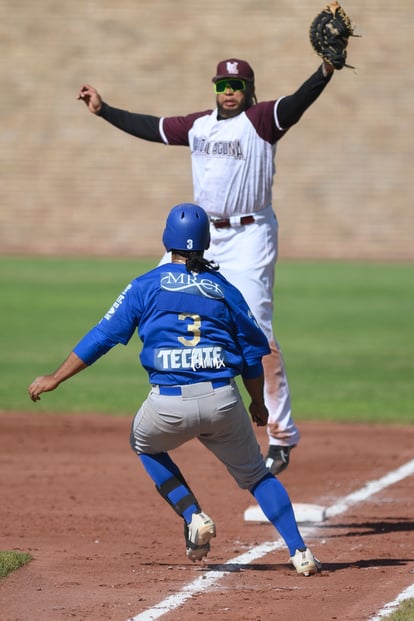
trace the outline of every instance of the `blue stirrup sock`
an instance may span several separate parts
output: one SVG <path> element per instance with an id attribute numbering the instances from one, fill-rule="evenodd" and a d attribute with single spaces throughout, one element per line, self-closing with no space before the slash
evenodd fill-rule
<path id="1" fill-rule="evenodd" d="M 170 504 L 177 514 L 183 518 L 187 524 L 191 523 L 193 513 L 199 513 L 201 509 L 193 493 L 189 487 L 179 469 L 167 453 L 152 454 L 141 454 L 139 457 L 145 469 L 154 482 L 157 490 L 166 501 Z"/>
<path id="2" fill-rule="evenodd" d="M 299 531 L 295 517 L 291 501 L 286 490 L 279 480 L 269 473 L 258 482 L 250 491 L 258 503 L 266 517 L 270 521 L 280 534 L 284 540 L 292 557 L 298 549 L 304 549 L 306 545 Z"/>

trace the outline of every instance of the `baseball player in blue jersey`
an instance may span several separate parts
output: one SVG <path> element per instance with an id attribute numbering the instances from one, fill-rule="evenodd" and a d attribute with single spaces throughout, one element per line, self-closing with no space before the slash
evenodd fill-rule
<path id="1" fill-rule="evenodd" d="M 257 425 L 266 426 L 268 415 L 263 392 L 264 380 L 262 358 L 270 352 L 267 338 L 258 325 L 241 293 L 218 272 L 218 266 L 203 257 L 210 244 L 210 225 L 206 212 L 197 205 L 185 203 L 173 207 L 167 218 L 163 239 L 166 250 L 171 253 L 171 262 L 163 264 L 134 280 L 125 288 L 99 323 L 88 332 L 54 373 L 38 377 L 28 388 L 30 399 L 37 401 L 42 393 L 54 390 L 59 384 L 92 364 L 118 343 L 127 345 L 136 330 L 143 344 L 140 359 L 149 376 L 151 391 L 134 418 L 131 431 L 131 445 L 161 495 L 184 521 L 186 555 L 193 561 L 204 559 L 210 548 L 210 539 L 216 535 L 215 523 L 201 508 L 195 496 L 169 453 L 190 439 L 197 438 L 224 464 L 239 486 L 250 491 L 267 517 L 283 538 L 291 555 L 290 560 L 299 574 L 307 576 L 316 573 L 321 565 L 305 544 L 298 529 L 290 499 L 284 487 L 267 468 L 234 378 L 240 374 L 251 399 L 250 410 L 251 418 Z"/>
<path id="2" fill-rule="evenodd" d="M 84 101 L 90 111 L 122 130 L 139 138 L 168 145 L 189 146 L 191 151 L 194 201 L 205 209 L 210 219 L 211 245 L 206 257 L 217 262 L 223 275 L 241 291 L 267 337 L 271 352 L 263 359 L 265 378 L 265 399 L 269 414 L 268 432 L 269 448 L 266 463 L 275 475 L 288 466 L 291 448 L 297 445 L 300 435 L 292 417 L 290 393 L 282 355 L 272 327 L 274 278 L 278 251 L 278 222 L 272 206 L 272 186 L 275 173 L 275 156 L 278 143 L 322 92 L 332 76 L 333 66 L 325 63 L 292 95 L 257 103 L 253 70 L 247 61 L 232 58 L 219 62 L 213 80 L 216 97 L 216 107 L 184 116 L 160 117 L 129 112 L 112 107 L 105 103 L 94 87 L 86 84 L 79 89 L 78 98 Z"/>

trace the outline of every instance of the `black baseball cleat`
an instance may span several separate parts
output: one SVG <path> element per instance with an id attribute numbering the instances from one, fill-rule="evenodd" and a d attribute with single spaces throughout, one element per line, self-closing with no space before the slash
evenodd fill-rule
<path id="1" fill-rule="evenodd" d="M 270 445 L 268 451 L 265 461 L 266 466 L 274 476 L 284 471 L 288 467 L 290 459 L 290 452 L 293 447 L 276 445 Z"/>

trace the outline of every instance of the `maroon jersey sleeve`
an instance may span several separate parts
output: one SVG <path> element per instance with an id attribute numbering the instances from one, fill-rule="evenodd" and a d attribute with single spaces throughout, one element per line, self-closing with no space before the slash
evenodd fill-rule
<path id="1" fill-rule="evenodd" d="M 276 101 L 268 101 L 266 102 L 261 102 L 253 106 L 246 111 L 246 115 L 254 127 L 257 133 L 262 139 L 271 144 L 275 144 L 281 137 L 283 137 L 287 130 L 278 129 L 275 120 L 275 107 Z"/>
<path id="2" fill-rule="evenodd" d="M 185 116 L 163 117 L 161 121 L 161 131 L 163 132 L 168 144 L 173 145 L 189 146 L 188 134 L 192 127 L 194 122 L 198 118 L 211 114 L 213 110 L 206 110 L 206 111 L 194 113 Z"/>

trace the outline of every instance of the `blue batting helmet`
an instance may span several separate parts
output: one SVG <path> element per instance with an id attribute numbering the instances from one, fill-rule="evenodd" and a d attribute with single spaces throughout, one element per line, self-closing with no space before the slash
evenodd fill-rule
<path id="1" fill-rule="evenodd" d="M 208 217 L 206 213 L 200 206 L 189 203 L 181 203 L 172 208 L 167 218 L 162 240 L 167 252 L 173 249 L 185 251 L 204 251 L 210 246 L 210 227 Z"/>

